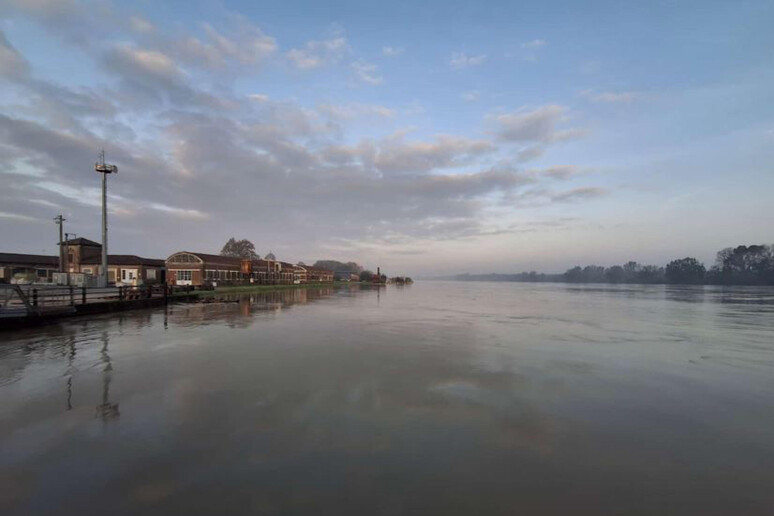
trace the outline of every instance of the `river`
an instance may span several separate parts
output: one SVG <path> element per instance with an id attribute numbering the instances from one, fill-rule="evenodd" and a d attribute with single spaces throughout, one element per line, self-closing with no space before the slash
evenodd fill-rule
<path id="1" fill-rule="evenodd" d="M 241 297 L 239 303 L 179 304 L 163 308 L 71 320 L 43 327 L 0 333 L 0 513 L 5 515 L 126 514 L 503 515 L 631 514 L 648 515 L 774 515 L 774 289 L 453 282 L 420 282 L 407 287 L 292 290 Z"/>

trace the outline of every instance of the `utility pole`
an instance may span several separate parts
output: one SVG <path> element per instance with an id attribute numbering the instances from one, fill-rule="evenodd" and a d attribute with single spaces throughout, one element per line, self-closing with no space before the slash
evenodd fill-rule
<path id="1" fill-rule="evenodd" d="M 53 219 L 59 227 L 59 273 L 64 272 L 64 255 L 63 232 L 63 222 L 66 221 L 61 214 Z"/>
<path id="2" fill-rule="evenodd" d="M 107 261 L 108 251 L 107 205 L 107 175 L 113 173 L 117 173 L 117 166 L 104 163 L 104 150 L 101 151 L 99 160 L 95 165 L 95 171 L 102 174 L 102 242 L 101 271 L 99 285 L 101 287 L 106 287 L 108 284 L 108 265 Z"/>

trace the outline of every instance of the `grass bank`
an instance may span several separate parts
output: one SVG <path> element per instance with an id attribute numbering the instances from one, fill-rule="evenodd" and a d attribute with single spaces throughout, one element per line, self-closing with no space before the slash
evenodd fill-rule
<path id="1" fill-rule="evenodd" d="M 284 290 L 347 286 L 358 285 L 362 283 L 354 282 L 335 282 L 333 283 L 317 283 L 297 284 L 289 285 L 285 284 L 279 285 L 250 285 L 228 286 L 218 287 L 213 290 L 198 290 L 191 293 L 198 296 L 207 297 L 224 294 L 245 294 L 263 292 L 270 292 Z"/>

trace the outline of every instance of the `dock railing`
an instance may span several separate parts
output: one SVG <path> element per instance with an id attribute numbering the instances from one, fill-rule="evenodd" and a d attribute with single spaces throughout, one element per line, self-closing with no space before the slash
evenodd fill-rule
<path id="1" fill-rule="evenodd" d="M 0 317 L 27 315 L 36 315 L 46 312 L 95 303 L 122 302 L 146 299 L 170 298 L 178 293 L 191 291 L 193 287 L 183 287 L 160 284 L 136 286 L 124 286 L 100 288 L 44 285 L 33 284 L 27 285 L 10 285 L 0 284 Z"/>

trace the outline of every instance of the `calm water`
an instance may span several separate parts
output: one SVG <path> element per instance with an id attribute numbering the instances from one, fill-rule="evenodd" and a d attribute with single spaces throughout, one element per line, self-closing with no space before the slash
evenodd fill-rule
<path id="1" fill-rule="evenodd" d="M 274 514 L 354 515 L 393 514 L 640 514 L 645 515 L 774 514 L 774 290 L 694 288 L 424 282 L 405 288 L 290 291 L 244 298 L 240 304 L 187 305 L 69 322 L 43 328 L 0 334 L 0 514 L 183 514 L 187 515 Z"/>

